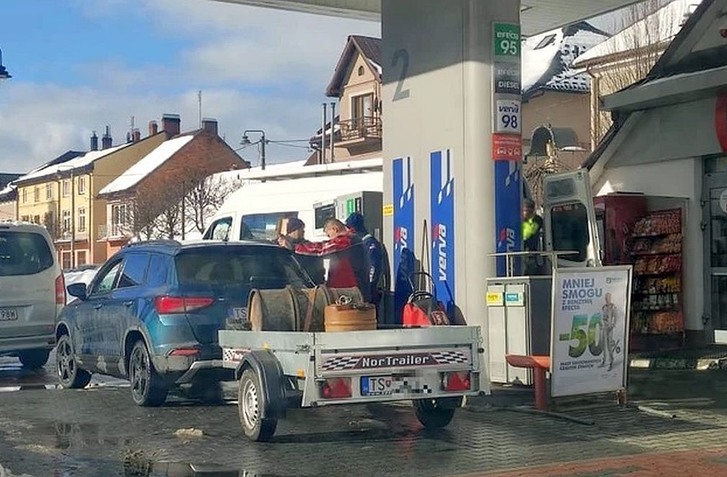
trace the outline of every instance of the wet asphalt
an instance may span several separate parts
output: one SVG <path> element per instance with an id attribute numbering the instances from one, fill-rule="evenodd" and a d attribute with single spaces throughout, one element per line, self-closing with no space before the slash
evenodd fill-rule
<path id="1" fill-rule="evenodd" d="M 461 409 L 448 429 L 437 432 L 424 431 L 407 404 L 338 407 L 294 410 L 280 423 L 273 442 L 263 444 L 246 441 L 238 421 L 234 382 L 226 387 L 228 403 L 214 406 L 172 397 L 162 408 L 139 408 L 132 403 L 127 382 L 96 376 L 85 390 L 64 390 L 57 387 L 52 366 L 34 372 L 22 370 L 16 360 L 0 357 L 0 476 L 219 476 L 277 476 L 484 475 L 488 472 L 524 466 L 619 455 L 632 455 L 667 449 L 721 444 L 727 427 L 727 371 L 632 371 L 628 407 L 618 408 L 611 396 L 575 402 L 557 402 L 558 417 L 534 414 L 521 407 L 533 401 L 530 389 L 498 389 L 492 397 L 472 400 L 466 409 Z"/>

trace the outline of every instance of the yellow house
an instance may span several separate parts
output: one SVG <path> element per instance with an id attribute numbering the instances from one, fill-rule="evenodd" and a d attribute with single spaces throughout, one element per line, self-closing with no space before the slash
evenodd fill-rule
<path id="1" fill-rule="evenodd" d="M 163 119 L 165 127 L 161 132 L 157 132 L 156 122 L 150 123 L 150 135 L 142 140 L 137 130 L 128 143 L 113 147 L 108 130 L 102 139 L 103 147 L 98 151 L 98 139 L 95 134 L 91 139 L 91 151 L 84 153 L 70 152 L 16 180 L 17 192 L 17 217 L 21 220 L 45 225 L 53 238 L 64 270 L 82 265 L 103 263 L 107 259 L 106 246 L 104 241 L 107 218 L 106 200 L 97 197 L 100 191 L 130 167 L 174 134 L 178 134 L 179 118 L 175 115 L 165 115 Z"/>

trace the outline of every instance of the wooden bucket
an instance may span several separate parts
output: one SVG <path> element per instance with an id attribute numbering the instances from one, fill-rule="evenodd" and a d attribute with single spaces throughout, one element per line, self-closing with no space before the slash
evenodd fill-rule
<path id="1" fill-rule="evenodd" d="M 354 304 L 350 303 L 346 304 L 334 304 L 326 306 L 325 311 L 325 332 L 356 331 L 377 330 L 376 312 L 376 308 L 373 304 L 363 303 Z"/>

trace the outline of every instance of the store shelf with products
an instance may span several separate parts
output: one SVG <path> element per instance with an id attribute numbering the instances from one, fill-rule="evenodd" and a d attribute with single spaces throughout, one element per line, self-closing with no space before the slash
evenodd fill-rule
<path id="1" fill-rule="evenodd" d="M 684 318 L 682 306 L 682 209 L 671 209 L 650 213 L 636 222 L 631 238 L 631 254 L 634 260 L 631 311 L 631 335 L 653 336 L 658 335 L 664 337 L 673 336 L 675 345 L 683 345 L 684 329 Z M 642 343 L 643 347 L 649 347 L 647 343 Z M 640 340 L 632 340 L 636 343 Z"/>

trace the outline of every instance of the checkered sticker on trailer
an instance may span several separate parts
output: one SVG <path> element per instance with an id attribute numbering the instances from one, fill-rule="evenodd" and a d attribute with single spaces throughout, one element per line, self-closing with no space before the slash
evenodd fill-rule
<path id="1" fill-rule="evenodd" d="M 468 353 L 460 350 L 443 350 L 430 352 L 395 353 L 382 355 L 346 356 L 333 356 L 325 359 L 321 367 L 322 371 L 337 371 L 391 368 L 403 368 L 444 365 L 470 365 L 471 361 Z"/>

